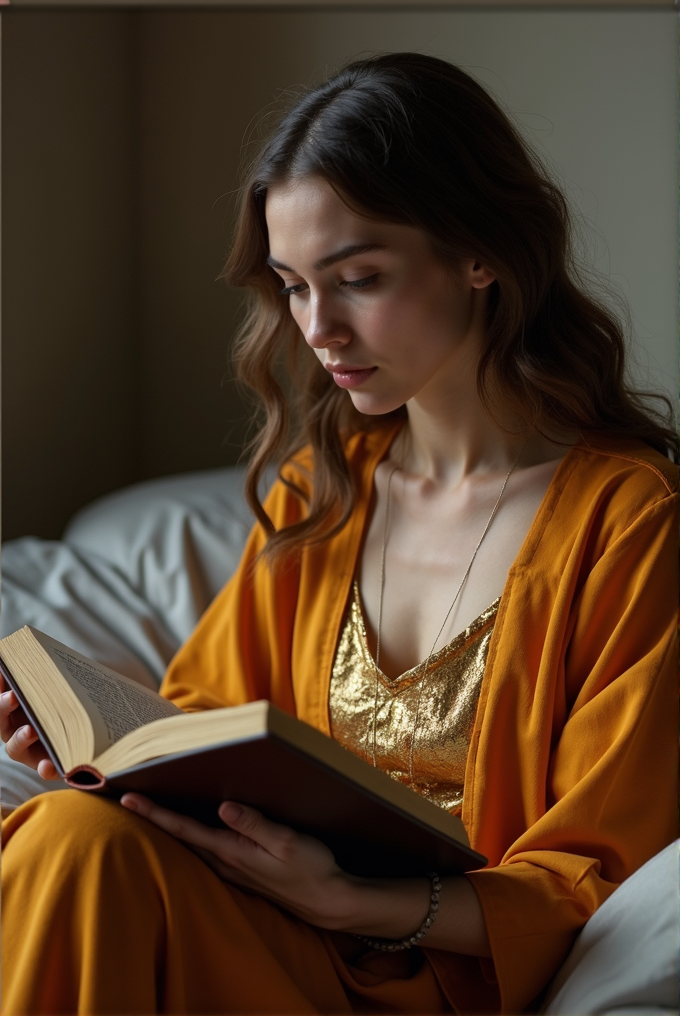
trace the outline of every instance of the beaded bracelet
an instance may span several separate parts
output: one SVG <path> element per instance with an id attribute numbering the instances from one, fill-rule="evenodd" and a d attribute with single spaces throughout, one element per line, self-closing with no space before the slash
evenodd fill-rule
<path id="1" fill-rule="evenodd" d="M 440 895 L 442 886 L 438 874 L 431 871 L 428 875 L 432 884 L 432 889 L 430 899 L 430 905 L 427 916 L 419 928 L 413 935 L 400 940 L 394 940 L 375 938 L 358 934 L 354 935 L 359 939 L 374 949 L 385 952 L 391 952 L 409 949 L 418 944 L 425 936 L 431 927 L 438 911 Z"/>

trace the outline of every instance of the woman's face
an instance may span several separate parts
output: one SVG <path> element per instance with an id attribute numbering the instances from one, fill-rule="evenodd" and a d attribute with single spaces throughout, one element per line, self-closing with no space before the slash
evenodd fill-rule
<path id="1" fill-rule="evenodd" d="M 483 337 L 485 289 L 495 278 L 480 262 L 466 261 L 456 273 L 436 256 L 425 233 L 415 227 L 366 219 L 349 209 L 323 177 L 307 177 L 270 188 L 265 206 L 270 248 L 269 263 L 282 279 L 283 299 L 289 300 L 290 312 L 310 347 L 340 387 L 347 389 L 357 410 L 369 415 L 388 413 L 413 399 L 427 400 L 429 394 L 454 391 L 464 363 L 476 363 Z"/>

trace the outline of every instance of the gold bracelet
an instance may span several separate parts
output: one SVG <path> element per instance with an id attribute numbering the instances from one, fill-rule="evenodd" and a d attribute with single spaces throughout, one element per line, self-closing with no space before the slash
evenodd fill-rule
<path id="1" fill-rule="evenodd" d="M 357 934 L 355 936 L 373 949 L 385 952 L 391 952 L 409 949 L 418 944 L 423 939 L 430 929 L 437 914 L 442 886 L 438 874 L 431 871 L 428 875 L 432 884 L 432 889 L 430 897 L 430 904 L 427 916 L 417 931 L 412 935 L 400 940 L 383 939 Z"/>

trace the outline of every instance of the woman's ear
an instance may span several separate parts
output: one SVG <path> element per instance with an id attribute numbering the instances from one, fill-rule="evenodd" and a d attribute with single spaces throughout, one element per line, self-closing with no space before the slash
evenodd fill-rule
<path id="1" fill-rule="evenodd" d="M 488 267 L 477 260 L 473 262 L 470 262 L 469 277 L 470 284 L 473 288 L 480 289 L 486 288 L 498 278 Z"/>

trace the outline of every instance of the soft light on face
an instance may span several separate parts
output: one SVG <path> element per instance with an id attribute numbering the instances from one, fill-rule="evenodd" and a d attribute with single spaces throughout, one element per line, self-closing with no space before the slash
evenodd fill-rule
<path id="1" fill-rule="evenodd" d="M 415 398 L 427 398 L 428 392 L 450 385 L 462 356 L 478 355 L 483 315 L 483 290 L 495 277 L 477 262 L 469 261 L 455 274 L 436 257 L 425 234 L 415 227 L 372 220 L 354 213 L 323 178 L 307 177 L 270 188 L 265 208 L 270 248 L 269 262 L 282 279 L 282 299 L 289 300 L 290 311 L 304 337 L 339 386 L 347 389 L 357 410 L 370 415 L 388 413 Z"/>

